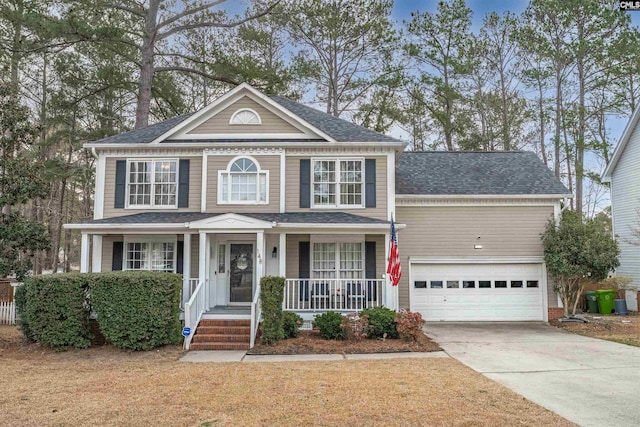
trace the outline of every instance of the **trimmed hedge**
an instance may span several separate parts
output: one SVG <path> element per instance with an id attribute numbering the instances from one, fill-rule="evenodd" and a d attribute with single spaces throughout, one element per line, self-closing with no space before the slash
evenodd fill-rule
<path id="1" fill-rule="evenodd" d="M 19 318 L 19 327 L 27 339 L 40 342 L 45 345 L 62 349 L 70 347 L 83 348 L 90 346 L 92 337 L 89 320 L 92 310 L 97 314 L 100 331 L 108 342 L 117 347 L 138 350 L 146 350 L 166 344 L 176 344 L 180 342 L 181 323 L 179 319 L 182 277 L 176 274 L 149 272 L 114 272 L 110 273 L 65 273 L 30 277 L 25 283 L 16 289 L 16 306 Z"/>
<path id="2" fill-rule="evenodd" d="M 118 347 L 135 350 L 147 350 L 163 345 L 180 343 L 181 337 L 181 323 L 179 319 L 180 294 L 182 286 L 182 277 L 178 274 L 151 272 L 113 272 L 96 275 L 96 279 L 91 288 L 92 303 L 102 332 L 107 341 Z"/>
<path id="3" fill-rule="evenodd" d="M 92 336 L 88 324 L 91 309 L 89 299 L 89 285 L 92 275 L 73 273 L 30 277 L 19 288 L 17 306 L 20 319 L 20 328 L 27 339 L 34 340 L 51 347 L 64 348 L 72 347 L 79 348 L 85 348 L 90 345 Z"/>
<path id="4" fill-rule="evenodd" d="M 261 289 L 260 296 L 262 313 L 261 334 L 262 343 L 269 344 L 285 338 L 283 322 L 284 318 L 282 308 L 282 303 L 284 295 L 285 278 L 276 276 L 264 276 L 261 280 L 260 285 Z"/>

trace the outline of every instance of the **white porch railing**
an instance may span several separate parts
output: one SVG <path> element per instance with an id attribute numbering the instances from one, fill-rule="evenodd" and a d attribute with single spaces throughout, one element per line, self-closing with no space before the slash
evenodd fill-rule
<path id="1" fill-rule="evenodd" d="M 16 323 L 16 306 L 15 301 L 7 302 L 9 301 L 0 301 L 0 324 L 5 324 L 12 325 Z"/>
<path id="2" fill-rule="evenodd" d="M 184 346 L 187 351 L 190 347 L 190 343 L 200 320 L 201 320 L 203 313 L 207 310 L 206 291 L 205 280 L 201 280 L 194 289 L 188 302 L 184 305 L 185 319 L 185 327 L 189 327 L 191 330 L 189 336 L 185 337 Z"/>
<path id="3" fill-rule="evenodd" d="M 283 310 L 292 311 L 359 311 L 365 308 L 381 306 L 385 304 L 384 297 L 385 279 L 286 279 L 284 293 Z"/>
<path id="4" fill-rule="evenodd" d="M 198 285 L 200 283 L 200 279 L 198 278 L 190 278 L 189 281 L 189 299 L 193 294 L 195 289 Z"/>
<path id="5" fill-rule="evenodd" d="M 255 291 L 254 297 L 251 304 L 251 327 L 250 344 L 250 348 L 254 347 L 258 329 L 261 317 L 261 306 L 260 293 L 261 289 L 259 284 L 258 284 Z"/>

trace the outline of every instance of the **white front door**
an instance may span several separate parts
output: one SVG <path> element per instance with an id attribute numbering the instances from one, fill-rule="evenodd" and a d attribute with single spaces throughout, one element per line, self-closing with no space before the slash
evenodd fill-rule
<path id="1" fill-rule="evenodd" d="M 224 242 L 216 245 L 216 251 L 214 257 L 211 261 L 213 266 L 215 280 L 214 285 L 216 289 L 215 294 L 215 300 L 214 305 L 226 305 L 229 303 L 228 274 L 228 262 L 227 258 L 228 250 L 228 244 Z"/>
<path id="2" fill-rule="evenodd" d="M 415 263 L 410 265 L 411 272 L 410 295 L 410 307 L 412 311 L 420 312 L 425 320 L 434 321 L 518 321 L 544 320 L 544 303 L 543 268 L 541 264 L 419 264 Z"/>

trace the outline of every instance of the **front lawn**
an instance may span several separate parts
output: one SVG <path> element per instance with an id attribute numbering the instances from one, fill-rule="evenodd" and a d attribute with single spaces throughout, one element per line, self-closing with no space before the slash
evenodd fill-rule
<path id="1" fill-rule="evenodd" d="M 0 326 L 0 375 L 2 386 L 0 409 L 3 425 L 53 425 L 60 426 L 99 425 L 169 425 L 173 426 L 250 425 L 488 425 L 495 426 L 528 425 L 567 426 L 573 424 L 530 402 L 452 359 L 412 359 L 320 362 L 191 364 L 176 361 L 183 352 L 176 346 L 147 352 L 130 352 L 107 347 L 57 352 L 44 349 L 37 344 L 22 345 L 15 327 Z"/>
<path id="2" fill-rule="evenodd" d="M 640 347 L 640 315 L 636 312 L 632 312 L 627 316 L 606 315 L 594 314 L 585 314 L 583 315 L 590 323 L 562 323 L 558 321 L 552 321 L 551 324 L 567 331 L 582 335 Z"/>

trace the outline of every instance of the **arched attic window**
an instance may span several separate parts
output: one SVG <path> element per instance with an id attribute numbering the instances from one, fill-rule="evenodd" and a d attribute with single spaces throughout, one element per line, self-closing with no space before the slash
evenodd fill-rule
<path id="1" fill-rule="evenodd" d="M 247 108 L 243 108 L 238 110 L 231 116 L 230 120 L 230 124 L 235 125 L 261 125 L 261 120 L 260 115 L 254 110 Z"/>
<path id="2" fill-rule="evenodd" d="M 268 171 L 262 171 L 257 161 L 250 157 L 239 157 L 232 160 L 228 165 L 227 169 L 223 171 L 219 171 L 219 193 L 218 202 L 221 204 L 264 204 L 268 203 L 267 197 L 268 193 Z"/>

